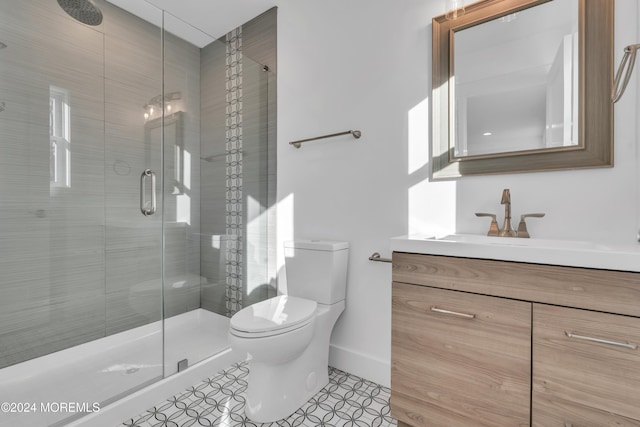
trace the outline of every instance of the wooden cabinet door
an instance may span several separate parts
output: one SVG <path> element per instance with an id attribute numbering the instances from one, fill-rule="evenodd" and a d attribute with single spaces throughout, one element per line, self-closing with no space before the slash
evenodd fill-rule
<path id="1" fill-rule="evenodd" d="M 392 303 L 392 349 L 391 404 L 392 416 L 408 425 L 429 427 L 530 426 L 531 325 L 531 303 L 399 283 L 394 283 Z"/>
<path id="2" fill-rule="evenodd" d="M 563 424 L 549 424 L 552 418 L 573 427 L 612 426 L 640 426 L 640 384 L 640 318 L 544 305 L 534 304 L 533 327 L 533 405 L 532 421 L 534 426 L 544 427 Z"/>

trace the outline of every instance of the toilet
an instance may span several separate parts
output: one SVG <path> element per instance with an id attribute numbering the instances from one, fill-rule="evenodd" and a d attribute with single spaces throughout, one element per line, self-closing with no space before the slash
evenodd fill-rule
<path id="1" fill-rule="evenodd" d="M 292 414 L 320 390 L 328 384 L 328 364 L 329 342 L 332 330 L 345 305 L 345 300 L 349 244 L 345 242 L 310 240 L 285 242 L 285 262 L 288 293 L 249 306 L 236 313 L 230 320 L 229 342 L 232 349 L 239 354 L 249 356 L 249 373 L 245 409 L 248 418 L 259 423 L 273 422 L 287 417 Z"/>

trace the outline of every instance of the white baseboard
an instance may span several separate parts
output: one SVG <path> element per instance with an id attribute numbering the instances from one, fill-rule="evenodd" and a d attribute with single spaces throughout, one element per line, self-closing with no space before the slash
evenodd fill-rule
<path id="1" fill-rule="evenodd" d="M 86 427 L 116 425 L 141 413 L 162 401 L 169 398 L 195 384 L 199 381 L 209 377 L 239 361 L 236 354 L 227 349 L 190 367 L 184 371 L 174 374 L 160 381 L 150 385 L 100 409 L 100 411 L 86 416 L 67 425 L 70 427 Z"/>
<path id="2" fill-rule="evenodd" d="M 376 358 L 353 350 L 331 344 L 329 351 L 329 365 L 336 368 L 374 382 L 386 387 L 390 387 L 390 361 Z"/>

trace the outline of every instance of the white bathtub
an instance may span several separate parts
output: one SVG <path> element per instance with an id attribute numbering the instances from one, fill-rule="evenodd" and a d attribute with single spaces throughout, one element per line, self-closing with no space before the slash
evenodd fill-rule
<path id="1" fill-rule="evenodd" d="M 84 426 L 112 426 L 134 416 L 160 401 L 213 374 L 234 362 L 235 358 L 228 348 L 227 338 L 229 318 L 202 309 L 198 309 L 166 320 L 164 339 L 167 349 L 163 357 L 163 338 L 161 321 L 11 366 L 0 370 L 0 405 L 0 426 L 4 427 L 65 425 Z M 185 358 L 189 360 L 190 368 L 177 374 L 177 362 Z"/>

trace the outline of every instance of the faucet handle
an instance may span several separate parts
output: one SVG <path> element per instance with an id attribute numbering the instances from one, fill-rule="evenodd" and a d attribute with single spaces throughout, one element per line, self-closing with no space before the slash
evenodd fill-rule
<path id="1" fill-rule="evenodd" d="M 545 213 L 528 213 L 530 214 L 525 214 L 521 215 L 520 220 L 517 231 L 517 237 L 522 238 L 529 238 L 530 236 L 528 232 L 526 224 L 525 219 L 529 217 L 534 218 L 540 218 L 545 216 Z"/>
<path id="2" fill-rule="evenodd" d="M 497 220 L 496 214 L 486 213 L 476 213 L 474 214 L 478 217 L 491 217 L 492 219 L 490 226 L 489 233 L 488 231 L 487 236 L 499 236 L 499 232 L 500 232 Z"/>

